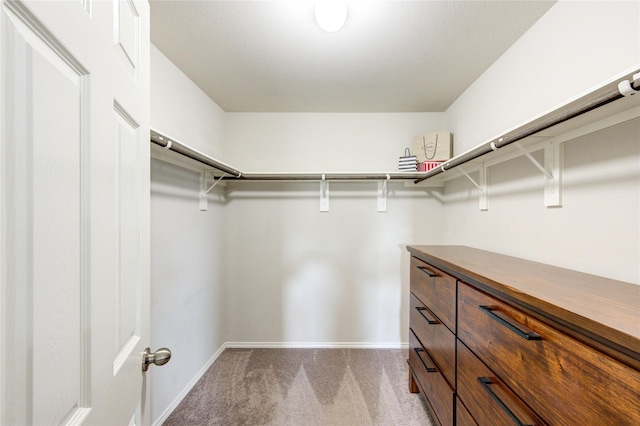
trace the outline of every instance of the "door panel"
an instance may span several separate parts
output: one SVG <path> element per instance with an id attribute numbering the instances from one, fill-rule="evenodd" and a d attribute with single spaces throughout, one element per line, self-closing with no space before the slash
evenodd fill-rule
<path id="1" fill-rule="evenodd" d="M 31 63 L 31 80 L 26 89 L 32 93 L 31 118 L 32 136 L 27 134 L 25 140 L 31 157 L 27 161 L 27 167 L 31 169 L 31 180 L 24 189 L 31 202 L 30 211 L 24 212 L 31 222 L 27 227 L 32 251 L 25 260 L 32 275 L 31 289 L 33 300 L 32 311 L 27 313 L 32 317 L 33 361 L 33 422 L 40 424 L 58 424 L 80 404 L 81 388 L 81 323 L 83 282 L 81 276 L 84 267 L 80 252 L 85 222 L 81 220 L 81 185 L 82 129 L 83 121 L 79 108 L 82 102 L 80 76 L 68 80 L 62 71 L 41 55 L 35 54 L 26 60 Z M 49 99 L 56 99 L 57 108 L 52 111 Z M 46 385 L 55 382 L 54 391 Z"/>
<path id="2" fill-rule="evenodd" d="M 133 342 L 139 340 L 139 331 L 137 325 L 137 308 L 139 303 L 138 296 L 140 289 L 139 253 L 140 249 L 138 228 L 140 220 L 139 210 L 140 198 L 139 153 L 140 149 L 138 140 L 139 126 L 117 102 L 114 106 L 115 126 L 115 136 L 117 155 L 117 171 L 116 178 L 118 182 L 116 194 L 119 233 L 118 238 L 118 263 L 119 277 L 116 289 L 116 311 L 117 335 L 116 350 L 119 358 L 131 348 Z"/>
<path id="3" fill-rule="evenodd" d="M 139 18 L 136 6 L 132 1 L 126 0 L 115 0 L 114 3 L 116 10 L 114 15 L 115 23 L 115 41 L 127 63 L 127 67 L 132 76 L 137 77 L 137 71 L 139 61 L 138 48 L 138 42 L 140 38 L 139 31 L 140 31 Z"/>
<path id="4" fill-rule="evenodd" d="M 86 234 L 86 223 L 80 219 L 86 206 L 82 204 L 86 183 L 83 179 L 82 164 L 87 142 L 83 137 L 88 118 L 83 108 L 87 95 L 79 62 L 63 49 L 61 43 L 49 34 L 45 44 L 43 37 L 6 10 L 3 14 L 3 53 L 15 59 L 5 64 L 3 72 L 8 82 L 4 96 L 8 137 L 3 138 L 3 242 L 3 305 L 11 309 L 4 318 L 7 334 L 2 347 L 18 349 L 15 354 L 5 352 L 3 382 L 9 412 L 2 412 L 24 423 L 56 424 L 73 415 L 76 409 L 82 405 L 82 386 L 84 342 L 81 331 L 84 322 L 82 302 L 86 289 L 82 275 L 86 268 L 86 259 L 81 250 Z M 22 394 L 8 390 L 15 388 L 22 389 Z M 51 108 L 53 99 L 57 108 Z"/>
<path id="5" fill-rule="evenodd" d="M 148 4 L 144 1 L 22 1 L 0 0 L 0 229 L 1 236 L 0 255 L 0 363 L 2 382 L 0 393 L 0 424 L 123 424 L 148 422 L 144 374 L 141 370 L 141 354 L 148 344 L 149 264 L 148 254 L 149 182 Z"/>

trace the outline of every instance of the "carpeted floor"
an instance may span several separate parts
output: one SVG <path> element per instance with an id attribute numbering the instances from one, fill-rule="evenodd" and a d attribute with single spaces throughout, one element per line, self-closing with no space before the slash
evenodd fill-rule
<path id="1" fill-rule="evenodd" d="M 394 425 L 430 425 L 431 421 L 420 395 L 408 392 L 407 350 L 393 349 L 226 349 L 163 425 Z"/>

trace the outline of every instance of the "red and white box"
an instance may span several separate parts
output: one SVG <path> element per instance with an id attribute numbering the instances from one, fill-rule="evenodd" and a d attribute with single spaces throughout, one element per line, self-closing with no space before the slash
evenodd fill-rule
<path id="1" fill-rule="evenodd" d="M 417 165 L 417 171 L 420 172 L 426 172 L 431 170 L 443 164 L 445 162 L 441 161 L 424 161 L 426 162 L 422 162 Z"/>

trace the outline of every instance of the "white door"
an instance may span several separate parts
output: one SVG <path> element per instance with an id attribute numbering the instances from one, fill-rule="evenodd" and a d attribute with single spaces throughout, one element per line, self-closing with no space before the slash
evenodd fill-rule
<path id="1" fill-rule="evenodd" d="M 140 357 L 148 343 L 149 287 L 149 10 L 147 1 L 129 0 L 0 1 L 0 233 L 0 318 L 1 352 L 0 425 L 89 423 L 93 424 L 126 424 L 148 422 L 148 398 Z"/>

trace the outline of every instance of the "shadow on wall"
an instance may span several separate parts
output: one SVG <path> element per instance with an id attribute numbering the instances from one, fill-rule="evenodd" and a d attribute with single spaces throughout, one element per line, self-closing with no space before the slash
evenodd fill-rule
<path id="1" fill-rule="evenodd" d="M 640 268 L 637 261 L 640 254 L 640 146 L 637 141 L 640 130 L 640 119 L 635 119 L 564 143 L 564 163 L 562 181 L 562 207 L 544 207 L 544 177 L 526 158 L 521 157 L 489 168 L 488 185 L 488 211 L 479 211 L 478 193 L 464 177 L 448 181 L 445 189 L 444 206 L 445 243 L 450 244 L 462 244 L 620 280 L 634 282 L 640 280 Z M 540 160 L 542 151 L 534 154 Z"/>
<path id="2" fill-rule="evenodd" d="M 387 213 L 377 213 L 376 186 L 369 183 L 330 183 L 330 212 L 319 212 L 319 183 L 247 183 L 234 185 L 228 193 L 230 222 L 229 228 L 234 244 L 227 247 L 229 257 L 246 259 L 241 265 L 231 260 L 228 279 L 233 306 L 242 306 L 247 314 L 235 316 L 231 334 L 243 342 L 281 342 L 289 344 L 365 344 L 383 346 L 396 345 L 407 340 L 408 318 L 408 260 L 404 243 L 438 243 L 439 233 L 440 202 L 428 196 L 425 190 L 395 186 L 389 195 Z"/>
<path id="3" fill-rule="evenodd" d="M 560 148 L 564 150 L 563 181 L 562 188 L 568 190 L 600 186 L 613 186 L 628 183 L 637 183 L 640 175 L 640 146 L 637 142 L 640 134 L 640 119 L 635 119 L 563 143 Z M 515 196 L 529 194 L 538 195 L 543 202 L 545 178 L 525 156 L 517 158 L 488 168 L 489 199 L 496 197 L 511 198 Z M 463 175 L 448 182 L 445 189 L 443 203 L 448 204 L 464 202 L 478 198 L 478 190 Z M 540 164 L 544 164 L 543 150 L 531 153 Z M 473 172 L 469 175 L 478 182 L 478 172 Z"/>
<path id="4" fill-rule="evenodd" d="M 199 200 L 200 194 L 199 189 L 200 173 L 155 158 L 151 158 L 151 192 L 152 196 L 161 196 L 188 201 L 193 201 L 197 210 L 199 207 Z M 225 192 L 221 186 L 218 190 L 211 191 L 208 196 L 208 201 L 217 204 L 226 204 Z"/>

